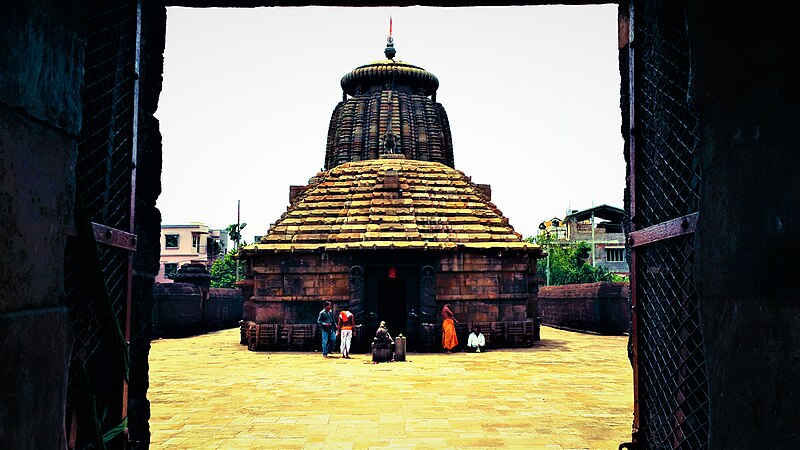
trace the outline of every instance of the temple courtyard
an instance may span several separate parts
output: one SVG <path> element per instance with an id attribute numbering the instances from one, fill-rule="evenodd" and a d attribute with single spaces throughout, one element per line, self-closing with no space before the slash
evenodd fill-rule
<path id="1" fill-rule="evenodd" d="M 160 339 L 153 342 L 150 354 L 151 449 L 191 449 L 314 448 L 325 449 L 424 448 L 614 449 L 630 439 L 633 405 L 632 374 L 627 355 L 627 336 L 602 336 L 565 331 L 542 326 L 542 340 L 532 348 L 495 350 L 483 353 L 409 354 L 406 362 L 372 364 L 370 354 L 353 354 L 351 359 L 323 358 L 320 353 L 278 352 L 252 352 L 240 345 L 238 328 L 182 339 Z"/>

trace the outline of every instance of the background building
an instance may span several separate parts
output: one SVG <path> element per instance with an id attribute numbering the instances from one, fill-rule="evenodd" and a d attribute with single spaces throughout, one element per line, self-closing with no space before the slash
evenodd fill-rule
<path id="1" fill-rule="evenodd" d="M 625 238 L 622 226 L 623 210 L 612 206 L 601 205 L 581 211 L 574 210 L 562 220 L 556 217 L 541 223 L 538 228 L 548 234 L 557 243 L 568 243 L 587 242 L 592 248 L 591 259 L 590 263 L 594 266 L 601 267 L 614 274 L 629 276 L 629 267 L 625 249 Z"/>
<path id="2" fill-rule="evenodd" d="M 228 230 L 214 230 L 199 221 L 185 225 L 162 225 L 160 243 L 161 247 L 160 266 L 156 282 L 165 283 L 171 283 L 169 276 L 177 271 L 183 263 L 204 263 L 208 269 L 214 261 L 226 253 L 228 248 Z"/>

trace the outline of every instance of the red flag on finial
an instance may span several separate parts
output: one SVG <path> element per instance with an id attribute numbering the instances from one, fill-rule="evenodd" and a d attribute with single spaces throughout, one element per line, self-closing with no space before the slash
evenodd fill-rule
<path id="1" fill-rule="evenodd" d="M 390 22 L 389 33 L 389 37 L 393 36 L 392 35 L 392 18 L 390 15 Z"/>

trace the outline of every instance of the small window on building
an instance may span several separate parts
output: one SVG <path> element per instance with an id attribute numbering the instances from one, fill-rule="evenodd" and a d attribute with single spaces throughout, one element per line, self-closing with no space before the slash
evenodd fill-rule
<path id="1" fill-rule="evenodd" d="M 606 251 L 606 258 L 607 262 L 624 262 L 624 248 L 607 248 Z"/>
<path id="2" fill-rule="evenodd" d="M 168 234 L 166 235 L 165 236 L 165 248 L 169 249 L 172 248 L 178 248 L 179 244 L 179 235 L 175 234 Z"/>
<path id="3" fill-rule="evenodd" d="M 177 272 L 178 268 L 178 264 L 176 263 L 165 263 L 164 265 L 164 269 L 165 277 L 170 277 L 174 275 Z"/>
<path id="4" fill-rule="evenodd" d="M 196 234 L 192 234 L 192 246 L 196 253 L 200 253 L 200 235 Z"/>

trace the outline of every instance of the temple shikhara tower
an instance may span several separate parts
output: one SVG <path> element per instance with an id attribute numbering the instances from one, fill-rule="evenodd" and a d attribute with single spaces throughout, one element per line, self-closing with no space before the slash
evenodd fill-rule
<path id="1" fill-rule="evenodd" d="M 324 301 L 332 301 L 335 311 L 349 308 L 359 326 L 354 335 L 355 348 L 373 335 L 380 321 L 385 321 L 392 335 L 405 334 L 410 349 L 441 351 L 441 308 L 447 302 L 457 317 L 459 341 L 466 342 L 469 325 L 479 323 L 489 346 L 530 346 L 539 337 L 536 273 L 536 260 L 543 255 L 539 246 L 523 241 L 492 201 L 490 185 L 477 184 L 455 167 L 450 127 L 444 107 L 435 100 L 440 80 L 424 69 L 396 59 L 391 35 L 385 50 L 386 59 L 359 66 L 342 78 L 343 100 L 333 109 L 324 157 L 325 170 L 313 176 L 305 186 L 290 186 L 290 206 L 258 243 L 241 248 L 239 258 L 245 262 L 244 307 L 242 342 L 255 347 L 318 348 L 316 319 Z"/>

